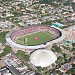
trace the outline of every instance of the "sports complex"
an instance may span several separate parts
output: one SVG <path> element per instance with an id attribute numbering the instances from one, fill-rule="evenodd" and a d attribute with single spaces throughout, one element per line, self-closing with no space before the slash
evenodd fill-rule
<path id="1" fill-rule="evenodd" d="M 51 45 L 62 42 L 65 38 L 65 33 L 62 29 L 48 25 L 32 25 L 34 26 L 30 26 L 23 28 L 19 28 L 11 30 L 10 32 L 6 34 L 6 40 L 9 45 L 14 48 L 19 49 L 34 49 L 45 48 L 49 46 L 53 46 Z"/>

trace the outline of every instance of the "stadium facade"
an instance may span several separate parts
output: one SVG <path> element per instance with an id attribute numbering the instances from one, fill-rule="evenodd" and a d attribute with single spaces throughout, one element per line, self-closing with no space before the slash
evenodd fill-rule
<path id="1" fill-rule="evenodd" d="M 66 37 L 65 38 L 66 35 L 64 31 L 62 29 L 55 27 L 52 26 L 52 27 L 49 25 L 35 25 L 33 26 L 26 27 L 24 28 L 14 29 L 12 30 L 8 33 L 7 33 L 5 37 L 6 37 L 6 41 L 8 45 L 9 44 L 15 51 L 20 50 L 22 50 L 26 52 L 31 52 L 36 49 L 44 48 L 49 47 L 57 43 L 59 43 L 63 42 L 63 41 Z M 56 39 L 45 42 L 45 45 L 44 43 L 37 45 L 32 46 L 24 45 L 19 44 L 15 42 L 15 38 L 19 36 L 25 35 L 31 33 L 33 33 L 39 31 L 45 31 L 43 30 L 48 30 L 53 33 L 59 36 L 56 38 Z"/>

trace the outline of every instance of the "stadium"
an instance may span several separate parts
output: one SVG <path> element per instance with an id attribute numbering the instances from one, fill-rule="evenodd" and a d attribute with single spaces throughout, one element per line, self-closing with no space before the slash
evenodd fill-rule
<path id="1" fill-rule="evenodd" d="M 11 30 L 9 33 L 7 33 L 5 37 L 6 37 L 6 42 L 12 47 L 18 49 L 29 50 L 33 50 L 31 49 L 35 50 L 33 49 L 45 48 L 49 46 L 53 46 L 51 45 L 62 42 L 65 38 L 65 32 L 62 30 L 56 27 L 55 27 L 48 25 L 32 25 L 34 26 L 30 26 L 23 28 L 19 28 Z"/>

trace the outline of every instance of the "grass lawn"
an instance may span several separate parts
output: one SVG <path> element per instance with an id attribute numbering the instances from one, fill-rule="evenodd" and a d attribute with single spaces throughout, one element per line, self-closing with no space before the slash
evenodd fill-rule
<path id="1" fill-rule="evenodd" d="M 31 34 L 23 36 L 17 39 L 16 42 L 17 43 L 24 45 L 32 45 L 30 46 L 41 44 L 51 40 L 55 38 L 54 37 L 51 33 L 47 33 L 42 31 L 40 32 L 38 32 Z M 27 38 L 27 39 L 26 40 L 26 38 Z"/>
<path id="2" fill-rule="evenodd" d="M 4 49 L 3 48 L 3 53 L 0 54 L 0 57 L 4 56 L 11 52 L 11 47 L 7 45 L 6 45 Z"/>
<path id="3" fill-rule="evenodd" d="M 1 32 L 0 35 L 0 42 L 3 43 L 5 42 L 5 36 L 8 32 L 9 31 L 5 32 Z"/>

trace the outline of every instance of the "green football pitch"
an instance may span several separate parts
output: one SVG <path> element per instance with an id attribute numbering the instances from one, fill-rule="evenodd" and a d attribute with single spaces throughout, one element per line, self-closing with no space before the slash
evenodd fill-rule
<path id="1" fill-rule="evenodd" d="M 55 38 L 54 35 L 53 35 L 50 33 L 45 32 L 41 31 L 42 32 L 38 32 L 26 35 L 20 36 L 17 40 L 16 38 L 16 43 L 23 45 L 31 46 L 41 44 L 54 39 Z"/>

